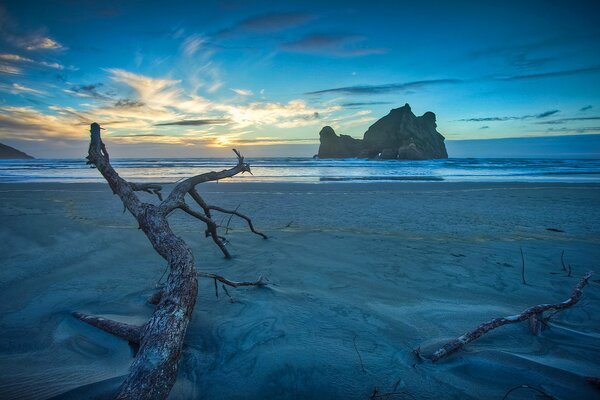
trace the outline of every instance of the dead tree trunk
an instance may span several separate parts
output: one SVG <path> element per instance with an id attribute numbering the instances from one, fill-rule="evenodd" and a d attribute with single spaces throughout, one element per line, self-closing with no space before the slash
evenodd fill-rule
<path id="1" fill-rule="evenodd" d="M 195 189 L 200 183 L 228 178 L 244 172 L 250 172 L 250 168 L 238 151 L 234 149 L 238 159 L 235 167 L 218 172 L 211 172 L 191 177 L 177 184 L 166 200 L 162 201 L 161 186 L 154 184 L 134 184 L 122 179 L 110 164 L 107 150 L 100 137 L 100 126 L 94 122 L 91 126 L 91 141 L 87 158 L 89 164 L 93 164 L 103 176 L 115 194 L 119 196 L 124 206 L 135 218 L 157 253 L 167 261 L 170 272 L 165 286 L 161 292 L 154 313 L 144 326 L 135 326 L 79 313 L 72 314 L 78 319 L 134 343 L 139 343 L 139 349 L 131 366 L 129 374 L 119 389 L 116 399 L 166 399 L 176 379 L 178 364 L 187 327 L 195 305 L 198 289 L 194 258 L 191 250 L 184 241 L 173 233 L 168 222 L 169 213 L 177 209 L 181 209 L 205 223 L 209 231 L 214 232 L 213 239 L 228 258 L 229 254 L 217 232 L 217 226 L 210 216 L 210 209 L 222 211 L 219 207 L 207 205 Z M 160 201 L 158 205 L 142 202 L 135 191 L 144 191 L 158 195 Z M 192 210 L 184 200 L 187 193 L 203 208 L 203 213 Z M 250 218 L 238 213 L 232 213 L 246 220 L 254 233 L 266 238 L 262 233 L 255 231 Z M 212 274 L 200 272 L 200 276 L 237 283 Z M 265 285 L 266 281 L 262 278 L 255 282 L 244 282 L 237 285 Z"/>
<path id="2" fill-rule="evenodd" d="M 560 303 L 554 304 L 547 304 L 537 305 L 526 309 L 519 314 L 505 317 L 495 318 L 485 323 L 481 324 L 474 329 L 447 343 L 441 348 L 434 352 L 431 358 L 432 362 L 436 362 L 460 350 L 467 344 L 475 340 L 490 331 L 504 325 L 521 322 L 529 319 L 532 333 L 537 334 L 539 330 L 541 321 L 543 320 L 543 313 L 549 311 L 561 311 L 574 305 L 579 301 L 583 293 L 582 290 L 587 284 L 593 273 L 589 272 L 581 278 L 581 279 L 573 289 L 571 296 L 566 300 Z"/>

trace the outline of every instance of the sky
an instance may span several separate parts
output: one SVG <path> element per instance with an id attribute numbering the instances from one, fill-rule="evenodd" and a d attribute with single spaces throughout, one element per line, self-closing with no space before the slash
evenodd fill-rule
<path id="1" fill-rule="evenodd" d="M 0 1 L 0 141 L 42 158 L 81 157 L 87 150 L 90 122 L 98 122 L 106 129 L 102 135 L 110 150 L 123 157 L 227 156 L 233 146 L 253 156 L 311 156 L 318 145 L 318 131 L 328 124 L 338 133 L 360 138 L 370 125 L 396 107 L 409 103 L 414 113 L 436 112 L 438 129 L 449 141 L 496 139 L 563 137 L 561 147 L 576 142 L 581 135 L 600 134 L 600 4 L 596 1 L 410 1 L 252 1 L 230 0 L 193 2 L 183 1 L 105 1 L 87 0 L 35 1 Z"/>

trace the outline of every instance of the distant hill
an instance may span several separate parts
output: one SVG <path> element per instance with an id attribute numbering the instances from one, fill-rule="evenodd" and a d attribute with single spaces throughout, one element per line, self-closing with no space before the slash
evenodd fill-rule
<path id="1" fill-rule="evenodd" d="M 12 147 L 4 144 L 0 143 L 0 159 L 33 159 L 35 158 L 31 156 Z"/>

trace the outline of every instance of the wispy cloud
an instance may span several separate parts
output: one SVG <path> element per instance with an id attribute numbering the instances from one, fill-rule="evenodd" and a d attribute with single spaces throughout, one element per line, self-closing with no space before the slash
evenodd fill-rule
<path id="1" fill-rule="evenodd" d="M 308 95 L 333 93 L 366 95 L 377 94 L 381 94 L 399 91 L 403 91 L 433 86 L 452 84 L 457 84 L 463 82 L 461 79 L 436 79 L 434 80 L 424 80 L 401 83 L 394 83 L 378 85 L 361 85 L 333 88 L 320 90 L 304 93 Z"/>
<path id="2" fill-rule="evenodd" d="M 228 119 L 198 119 L 194 120 L 184 120 L 169 122 L 155 124 L 155 126 L 192 126 L 215 125 L 223 125 L 232 122 Z"/>
<path id="3" fill-rule="evenodd" d="M 381 48 L 372 48 L 359 45 L 366 40 L 365 36 L 349 34 L 331 33 L 313 33 L 298 40 L 281 44 L 280 49 L 291 52 L 339 57 L 354 57 L 386 53 L 388 50 Z"/>
<path id="4" fill-rule="evenodd" d="M 179 97 L 183 94 L 183 90 L 178 86 L 181 80 L 165 79 L 159 79 L 137 74 L 120 69 L 106 69 L 111 74 L 110 78 L 116 82 L 130 87 L 135 93 L 139 100 L 151 107 L 163 107 L 177 104 Z"/>
<path id="5" fill-rule="evenodd" d="M 535 122 L 537 123 L 535 124 L 553 125 L 562 124 L 569 122 L 576 121 L 585 121 L 596 120 L 600 120 L 600 116 L 594 116 L 590 117 L 578 117 L 564 118 L 548 121 Z"/>
<path id="6" fill-rule="evenodd" d="M 15 94 L 23 93 L 39 95 L 44 95 L 48 94 L 45 91 L 34 89 L 18 83 L 12 83 L 11 85 L 5 84 L 0 84 L 0 91 L 9 92 Z"/>
<path id="7" fill-rule="evenodd" d="M 237 94 L 243 96 L 249 96 L 253 95 L 253 92 L 250 90 L 238 88 L 232 88 L 229 90 L 231 90 Z"/>
<path id="8" fill-rule="evenodd" d="M 13 66 L 17 64 L 22 65 L 29 65 L 35 67 L 50 68 L 52 69 L 63 70 L 64 66 L 56 62 L 41 61 L 37 61 L 30 58 L 14 54 L 2 53 L 4 54 L 0 54 L 0 61 L 8 64 Z"/>
<path id="9" fill-rule="evenodd" d="M 353 108 L 366 106 L 379 105 L 385 105 L 394 104 L 391 102 L 377 101 L 374 101 L 370 102 L 350 102 L 341 104 L 342 107 L 347 108 Z"/>
<path id="10" fill-rule="evenodd" d="M 532 114 L 520 116 L 504 116 L 482 117 L 470 118 L 460 119 L 457 121 L 470 122 L 483 122 L 504 121 L 515 120 L 538 119 L 546 118 L 556 114 L 560 112 L 560 110 L 552 110 L 544 112 L 537 114 Z"/>
<path id="11" fill-rule="evenodd" d="M 119 108 L 133 108 L 142 107 L 146 104 L 140 101 L 128 99 L 120 99 L 114 103 L 114 107 Z"/>
<path id="12" fill-rule="evenodd" d="M 182 50 L 185 55 L 190 56 L 194 55 L 201 47 L 205 43 L 205 39 L 199 35 L 191 35 L 185 39 L 182 45 Z"/>
<path id="13" fill-rule="evenodd" d="M 307 23 L 316 17 L 311 14 L 300 12 L 291 12 L 287 13 L 270 13 L 256 16 L 245 19 L 230 27 L 222 30 L 212 36 L 220 38 L 225 38 L 246 33 L 254 33 L 263 34 L 277 32 L 296 27 Z"/>
<path id="14" fill-rule="evenodd" d="M 104 85 L 101 83 L 94 84 L 80 85 L 73 86 L 69 89 L 65 89 L 64 92 L 80 97 L 88 97 L 100 99 L 109 99 L 110 97 L 104 94 L 99 92 L 98 89 Z"/>
<path id="15" fill-rule="evenodd" d="M 24 32 L 13 19 L 4 8 L 0 4 L 0 37 L 6 42 L 12 45 L 28 51 L 53 50 L 64 50 L 66 48 L 56 40 L 48 36 L 42 28 L 36 31 Z"/>
<path id="16" fill-rule="evenodd" d="M 21 72 L 22 72 L 20 68 L 14 66 L 2 64 L 0 64 L 0 73 L 6 74 L 17 75 L 21 74 Z"/>
<path id="17" fill-rule="evenodd" d="M 517 75 L 507 76 L 499 76 L 493 77 L 494 80 L 507 81 L 513 81 L 546 78 L 568 76 L 573 76 L 585 74 L 594 73 L 600 71 L 600 66 L 591 66 L 589 67 L 584 67 L 575 69 L 571 69 L 555 71 L 542 72 L 538 73 Z"/>
<path id="18" fill-rule="evenodd" d="M 37 50 L 55 50 L 62 49 L 65 47 L 55 40 L 49 37 L 33 34 L 27 36 L 18 40 L 18 44 L 25 49 L 30 51 Z"/>
<path id="19" fill-rule="evenodd" d="M 0 127 L 3 137 L 8 138 L 24 139 L 34 140 L 54 137 L 67 139 L 72 138 L 80 138 L 82 134 L 81 126 L 74 123 L 73 116 L 67 113 L 62 115 L 58 114 L 51 115 L 42 113 L 30 107 L 21 107 L 8 106 L 4 107 L 0 107 Z"/>

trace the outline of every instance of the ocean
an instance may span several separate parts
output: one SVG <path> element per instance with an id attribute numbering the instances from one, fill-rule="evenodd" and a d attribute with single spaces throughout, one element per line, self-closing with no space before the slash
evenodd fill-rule
<path id="1" fill-rule="evenodd" d="M 357 159 L 316 160 L 311 158 L 248 158 L 253 174 L 239 175 L 227 182 L 273 182 L 318 183 L 386 181 L 439 181 L 462 182 L 470 181 L 491 182 L 600 182 L 600 159 L 532 159 L 510 158 L 495 159 L 489 158 L 452 158 L 444 160 L 410 161 L 376 161 Z M 135 181 L 173 182 L 203 172 L 228 168 L 236 164 L 234 158 L 183 158 L 179 159 L 146 158 L 142 159 L 111 159 L 112 164 L 124 178 Z M 96 170 L 86 165 L 84 159 L 37 159 L 33 160 L 0 160 L 0 182 L 102 182 L 102 178 Z"/>

